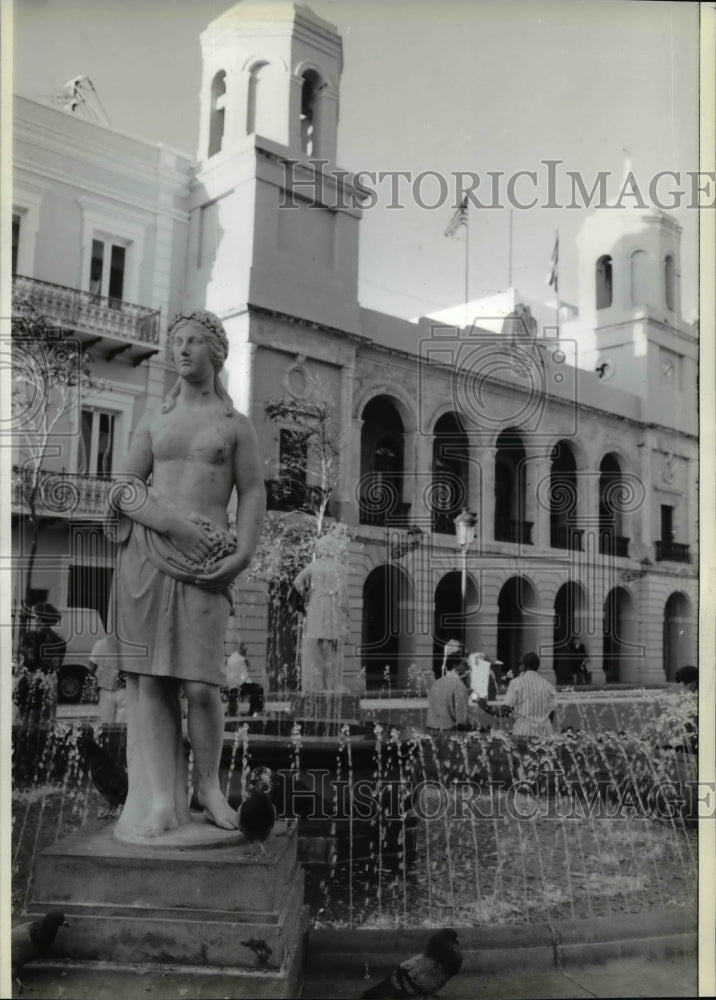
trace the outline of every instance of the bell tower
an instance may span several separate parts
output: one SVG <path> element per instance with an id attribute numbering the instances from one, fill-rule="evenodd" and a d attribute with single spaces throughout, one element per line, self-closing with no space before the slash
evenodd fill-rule
<path id="1" fill-rule="evenodd" d="M 335 167 L 342 51 L 342 40 L 335 27 L 303 5 L 271 0 L 243 0 L 211 23 L 201 35 L 203 66 L 200 96 L 199 165 L 193 187 L 191 202 L 187 302 L 216 311 L 225 321 L 256 307 L 351 332 L 357 329 L 358 225 L 361 214 L 357 193 L 347 172 Z"/>
<path id="2" fill-rule="evenodd" d="M 248 137 L 260 136 L 284 147 L 295 157 L 312 156 L 335 163 L 338 114 L 339 81 L 342 69 L 342 41 L 335 28 L 305 6 L 282 2 L 248 0 L 238 4 L 211 23 L 201 36 L 203 63 L 198 159 L 204 162 L 245 145 Z"/>
<path id="3" fill-rule="evenodd" d="M 677 422 L 680 430 L 696 433 L 696 399 L 698 343 L 697 330 L 681 317 L 681 226 L 661 210 L 626 210 L 596 210 L 586 219 L 577 236 L 579 295 L 580 364 L 597 372 L 609 385 L 642 397 L 643 418 L 658 423 L 666 417 Z"/>

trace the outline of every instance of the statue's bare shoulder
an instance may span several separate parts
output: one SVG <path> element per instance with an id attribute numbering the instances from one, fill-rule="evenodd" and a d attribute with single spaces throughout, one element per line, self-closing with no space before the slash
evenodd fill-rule
<path id="1" fill-rule="evenodd" d="M 263 477 L 257 436 L 255 428 L 249 417 L 234 409 L 232 413 L 231 421 L 235 432 L 234 465 L 235 477 L 238 490 L 245 491 L 251 488 L 263 488 Z"/>

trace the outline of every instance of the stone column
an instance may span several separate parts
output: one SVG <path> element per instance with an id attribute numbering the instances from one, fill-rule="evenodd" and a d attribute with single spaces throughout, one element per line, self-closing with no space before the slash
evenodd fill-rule
<path id="1" fill-rule="evenodd" d="M 498 609 L 497 603 L 487 603 L 483 602 L 478 629 L 476 631 L 476 649 L 485 653 L 489 658 L 493 659 L 497 657 Z"/>
<path id="2" fill-rule="evenodd" d="M 468 449 L 469 467 L 468 476 L 469 506 L 477 515 L 476 540 L 474 544 L 476 551 L 482 552 L 494 539 L 495 496 L 494 489 L 494 450 L 485 439 L 476 432 L 468 432 Z"/>
<path id="3" fill-rule="evenodd" d="M 411 502 L 409 521 L 417 524 L 425 531 L 430 531 L 430 511 L 426 501 L 429 496 L 432 473 L 432 437 L 415 430 L 405 433 L 405 481 L 403 495 L 404 502 Z"/>
<path id="4" fill-rule="evenodd" d="M 352 419 L 354 376 L 354 370 L 348 366 L 342 366 L 340 380 L 339 429 L 337 443 L 340 451 L 339 458 L 339 475 L 336 493 L 336 500 L 339 518 L 347 524 L 358 524 L 358 507 L 356 488 L 360 474 L 360 448 L 361 422 Z"/>
<path id="5" fill-rule="evenodd" d="M 535 548 L 550 549 L 549 488 L 550 464 L 550 457 L 546 452 L 538 450 L 528 454 L 525 481 L 525 496 L 526 520 L 532 521 L 532 541 Z"/>
<path id="6" fill-rule="evenodd" d="M 630 519 L 634 529 L 634 544 L 631 550 L 632 557 L 638 559 L 647 557 L 654 561 L 655 557 L 655 552 L 653 532 L 653 506 L 655 502 L 655 496 L 652 486 L 652 455 L 655 444 L 654 435 L 652 431 L 645 431 L 644 440 L 638 445 L 640 460 L 639 470 L 646 497 L 642 516 Z"/>

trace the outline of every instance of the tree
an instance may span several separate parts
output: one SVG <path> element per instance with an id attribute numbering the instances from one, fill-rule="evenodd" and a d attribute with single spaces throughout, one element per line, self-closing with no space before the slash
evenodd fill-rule
<path id="1" fill-rule="evenodd" d="M 67 479 L 46 469 L 46 460 L 61 442 L 59 435 L 62 423 L 85 393 L 105 387 L 105 383 L 93 376 L 91 355 L 60 326 L 38 311 L 31 299 L 19 298 L 14 300 L 11 327 L 12 352 L 11 363 L 11 406 L 15 460 L 12 468 L 14 484 L 19 491 L 32 532 L 24 583 L 24 606 L 21 616 L 21 632 L 25 630 L 32 591 L 32 579 L 42 525 L 41 510 L 59 511 L 72 509 L 76 487 Z"/>
<path id="2" fill-rule="evenodd" d="M 309 380 L 307 392 L 300 398 L 275 397 L 265 405 L 265 414 L 270 420 L 283 426 L 284 439 L 288 447 L 282 448 L 275 482 L 278 499 L 288 500 L 289 504 L 310 514 L 315 520 L 315 536 L 320 536 L 330 497 L 338 482 L 339 474 L 340 450 L 330 404 L 317 378 L 313 376 Z"/>
<path id="3" fill-rule="evenodd" d="M 270 400 L 264 410 L 267 418 L 281 427 L 282 445 L 274 479 L 269 482 L 269 511 L 259 545 L 246 578 L 264 581 L 268 587 L 269 609 L 269 633 L 268 666 L 275 687 L 283 686 L 278 679 L 284 677 L 289 687 L 293 687 L 298 679 L 290 676 L 295 647 L 301 600 L 291 586 L 296 575 L 314 556 L 316 540 L 328 531 L 338 534 L 347 553 L 349 535 L 346 526 L 332 523 L 327 528 L 326 519 L 330 497 L 338 482 L 340 471 L 340 446 L 329 399 L 316 376 L 309 376 L 307 392 L 299 398 L 281 396 Z"/>

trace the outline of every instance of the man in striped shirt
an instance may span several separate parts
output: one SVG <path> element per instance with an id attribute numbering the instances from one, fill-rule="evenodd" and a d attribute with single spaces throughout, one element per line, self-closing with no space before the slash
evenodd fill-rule
<path id="1" fill-rule="evenodd" d="M 502 705 L 490 707 L 485 699 L 480 699 L 478 703 L 485 712 L 498 716 L 506 716 L 514 713 L 515 720 L 512 735 L 516 738 L 524 738 L 548 736 L 553 733 L 552 724 L 556 707 L 555 687 L 538 674 L 540 663 L 539 656 L 533 652 L 527 652 L 520 658 L 521 673 L 510 682 Z"/>

